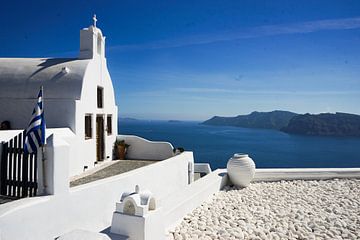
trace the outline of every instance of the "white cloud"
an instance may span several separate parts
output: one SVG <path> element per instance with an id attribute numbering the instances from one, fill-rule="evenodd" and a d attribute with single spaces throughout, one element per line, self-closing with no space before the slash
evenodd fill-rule
<path id="1" fill-rule="evenodd" d="M 130 96 L 159 97 L 173 96 L 172 97 L 178 96 L 185 97 L 184 94 L 190 94 L 194 97 L 198 97 L 202 94 L 220 94 L 224 93 L 229 94 L 256 95 L 302 95 L 306 96 L 335 95 L 360 95 L 360 91 L 354 90 L 325 91 L 297 91 L 287 90 L 289 91 L 283 90 L 252 90 L 232 89 L 210 88 L 169 88 L 169 89 L 150 91 L 145 91 L 133 92 L 126 95 Z M 197 96 L 194 95 L 197 94 Z"/>
<path id="2" fill-rule="evenodd" d="M 345 90 L 341 91 L 290 91 L 292 90 L 287 91 L 267 90 L 250 90 L 232 89 L 228 89 L 208 88 L 175 88 L 174 90 L 179 92 L 194 93 L 227 93 L 242 94 L 246 94 L 250 95 L 257 94 L 263 95 L 267 94 L 286 95 L 291 94 L 300 95 L 341 95 L 356 94 L 360 94 L 360 91 L 356 91 L 352 90 L 348 91 Z"/>
<path id="3" fill-rule="evenodd" d="M 280 35 L 289 34 L 293 34 L 308 33 L 329 30 L 344 30 L 360 28 L 360 17 L 355 17 L 353 18 L 331 19 L 324 20 L 310 21 L 295 23 L 272 25 L 266 25 L 245 29 L 241 29 L 237 31 L 229 31 L 219 32 L 215 34 L 201 35 L 193 35 L 185 38 L 177 39 L 170 39 L 142 44 L 124 45 L 110 46 L 109 50 L 118 50 L 127 51 L 132 50 L 155 49 L 172 48 L 193 45 L 197 45 L 236 40 L 241 39 L 255 38 L 259 37 Z"/>

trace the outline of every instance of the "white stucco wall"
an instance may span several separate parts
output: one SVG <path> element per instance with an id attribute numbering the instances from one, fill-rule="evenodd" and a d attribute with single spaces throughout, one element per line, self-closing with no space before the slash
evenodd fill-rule
<path id="1" fill-rule="evenodd" d="M 142 160 L 140 159 L 149 160 L 163 160 L 174 156 L 173 148 L 172 144 L 168 142 L 152 141 L 142 138 L 138 136 L 130 135 L 118 135 L 116 139 L 119 140 L 124 140 L 126 144 L 130 145 L 127 150 L 126 157 L 128 159 L 133 159 Z"/>
<path id="2" fill-rule="evenodd" d="M 31 115 L 36 102 L 37 95 L 41 85 L 45 91 L 43 93 L 46 118 L 48 127 L 68 127 L 74 130 L 75 117 L 75 100 L 80 98 L 84 72 L 90 60 L 80 60 L 73 58 L 0 58 L 0 97 L 2 100 L 0 103 L 0 121 L 9 120 L 13 129 L 22 129 L 26 128 L 30 120 Z M 67 68 L 67 71 L 62 70 Z"/>
<path id="3" fill-rule="evenodd" d="M 192 152 L 184 152 L 184 153 L 163 161 L 122 174 L 112 177 L 72 188 L 68 193 L 59 194 L 55 195 L 23 199 L 5 204 L 0 205 L 0 239 L 3 240 L 51 239 L 75 229 L 82 229 L 94 231 L 100 231 L 110 226 L 112 218 L 112 214 L 115 209 L 115 202 L 120 200 L 121 194 L 126 191 L 133 191 L 136 184 L 142 189 L 149 189 L 159 201 L 161 206 L 162 200 L 183 189 L 188 185 L 188 163 L 193 161 L 193 156 Z M 18 230 L 21 225 L 21 231 Z"/>
<path id="4" fill-rule="evenodd" d="M 67 194 L 69 190 L 69 165 L 70 161 L 64 161 L 64 159 L 71 159 L 70 148 L 70 144 L 61 137 L 55 134 L 51 134 L 47 139 L 46 156 L 46 160 L 44 165 L 45 171 L 45 175 L 40 181 L 44 179 L 43 185 L 47 187 L 44 188 L 44 194 L 52 195 L 56 195 Z"/>
<path id="5" fill-rule="evenodd" d="M 28 125 L 34 108 L 36 103 L 36 98 L 32 99 L 7 99 L 0 102 L 0 122 L 7 120 L 10 121 L 12 129 L 25 129 Z M 50 128 L 55 128 L 68 127 L 73 130 L 75 130 L 75 101 L 67 99 L 45 99 L 45 108 L 44 112 L 47 126 Z"/>
<path id="6" fill-rule="evenodd" d="M 113 156 L 113 145 L 115 141 L 117 133 L 117 121 L 118 117 L 117 112 L 117 107 L 115 104 L 115 99 L 113 86 L 106 65 L 106 59 L 98 57 L 91 60 L 85 73 L 84 78 L 83 86 L 81 94 L 81 100 L 76 102 L 76 134 L 80 137 L 80 141 L 84 144 L 86 151 L 83 152 L 84 160 L 84 165 L 88 166 L 89 168 L 93 166 L 96 159 L 96 117 L 99 116 L 103 117 L 105 130 L 104 134 L 105 148 L 105 153 L 104 160 L 111 160 Z M 92 122 L 92 138 L 85 140 L 85 121 L 84 119 L 86 114 L 91 114 Z M 97 88 L 99 87 L 103 88 L 103 108 L 97 108 Z M 112 135 L 107 135 L 107 121 L 106 119 L 110 114 L 112 118 Z"/>
<path id="7" fill-rule="evenodd" d="M 218 169 L 214 171 L 196 181 L 173 194 L 169 195 L 164 201 L 163 209 L 164 211 L 164 224 L 166 229 L 169 230 L 173 229 L 182 219 L 185 215 L 189 213 L 205 201 L 210 200 L 212 196 L 223 188 L 228 182 L 227 174 L 226 173 L 226 169 Z"/>

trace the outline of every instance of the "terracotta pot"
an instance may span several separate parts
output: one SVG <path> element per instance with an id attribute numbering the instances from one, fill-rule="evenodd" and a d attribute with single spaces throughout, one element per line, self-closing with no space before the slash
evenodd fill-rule
<path id="1" fill-rule="evenodd" d="M 118 159 L 123 160 L 125 159 L 126 151 L 126 147 L 123 145 L 117 145 L 116 147 L 116 151 L 117 157 Z"/>
<path id="2" fill-rule="evenodd" d="M 237 153 L 231 158 L 229 160 L 227 164 L 227 171 L 230 179 L 233 184 L 240 187 L 246 187 L 249 185 L 255 174 L 255 164 L 253 160 L 246 154 Z"/>

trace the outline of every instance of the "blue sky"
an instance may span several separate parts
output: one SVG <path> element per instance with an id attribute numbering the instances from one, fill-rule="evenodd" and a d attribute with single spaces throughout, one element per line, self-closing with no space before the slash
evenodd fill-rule
<path id="1" fill-rule="evenodd" d="M 360 113 L 360 1 L 209 1 L 5 1 L 0 8 L 0 18 L 2 29 L 0 36 L 0 57 L 76 57 L 79 49 L 79 30 L 90 25 L 93 13 L 97 13 L 98 25 L 106 36 L 108 67 L 113 80 L 120 117 L 132 117 L 146 119 L 204 120 L 214 115 L 231 116 L 257 111 L 286 110 L 302 113 L 341 112 Z"/>

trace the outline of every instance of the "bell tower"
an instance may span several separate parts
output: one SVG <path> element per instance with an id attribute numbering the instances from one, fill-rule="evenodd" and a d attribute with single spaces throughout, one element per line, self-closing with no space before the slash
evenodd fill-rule
<path id="1" fill-rule="evenodd" d="M 93 17 L 93 25 L 92 25 L 87 28 L 80 30 L 80 48 L 79 59 L 83 59 L 104 58 L 105 58 L 105 38 L 102 33 L 100 29 L 96 27 L 97 19 L 95 14 Z"/>

